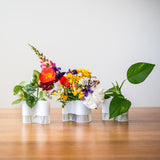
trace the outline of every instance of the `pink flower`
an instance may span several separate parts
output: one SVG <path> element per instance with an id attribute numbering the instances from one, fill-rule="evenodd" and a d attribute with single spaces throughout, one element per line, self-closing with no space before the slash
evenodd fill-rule
<path id="1" fill-rule="evenodd" d="M 47 67 L 46 61 L 43 60 L 39 62 L 42 64 L 40 65 L 41 69 L 49 68 L 53 68 L 51 67 L 54 66 L 56 67 L 56 64 L 51 61 L 50 62 L 49 67 Z"/>
<path id="2" fill-rule="evenodd" d="M 42 64 L 39 66 L 43 69 L 47 68 L 47 65 L 46 64 Z"/>
<path id="3" fill-rule="evenodd" d="M 56 68 L 56 64 L 51 61 L 50 62 L 51 67 L 54 65 Z"/>

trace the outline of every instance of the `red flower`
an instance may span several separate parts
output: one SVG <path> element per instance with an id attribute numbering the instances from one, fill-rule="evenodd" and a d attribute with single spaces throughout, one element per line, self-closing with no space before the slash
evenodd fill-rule
<path id="1" fill-rule="evenodd" d="M 63 76 L 62 78 L 61 76 L 60 82 L 63 86 L 68 87 L 66 88 L 70 87 L 70 83 L 69 83 L 67 78 Z"/>
<path id="2" fill-rule="evenodd" d="M 51 82 L 51 81 L 55 80 L 56 76 L 56 75 L 55 71 L 51 68 L 44 68 L 41 72 L 39 76 L 40 81 L 43 83 Z"/>

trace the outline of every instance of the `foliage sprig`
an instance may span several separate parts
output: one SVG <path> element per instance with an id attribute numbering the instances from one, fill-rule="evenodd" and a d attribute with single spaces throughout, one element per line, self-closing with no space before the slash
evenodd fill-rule
<path id="1" fill-rule="evenodd" d="M 111 103 L 110 101 L 109 112 L 110 117 L 108 118 L 113 118 L 124 113 L 128 111 L 131 105 L 131 102 L 125 98 L 121 91 L 123 85 L 126 80 L 133 84 L 138 84 L 143 82 L 149 75 L 152 71 L 155 66 L 155 64 L 153 64 L 142 62 L 138 62 L 140 63 L 136 63 L 132 65 L 131 65 L 127 71 L 127 79 L 126 79 L 122 82 L 120 86 L 119 85 L 117 81 L 116 80 L 116 84 L 112 83 L 113 85 L 113 87 L 109 89 L 104 93 L 104 97 L 105 99 L 112 98 Z"/>

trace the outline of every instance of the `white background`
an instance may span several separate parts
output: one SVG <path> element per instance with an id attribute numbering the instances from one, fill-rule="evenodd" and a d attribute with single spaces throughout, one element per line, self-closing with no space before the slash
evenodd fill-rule
<path id="1" fill-rule="evenodd" d="M 147 106 L 149 107 L 160 106 L 160 46 L 160 0 L 74 0 L 9 0 L 0 0 L 0 98 L 0 107 L 9 107 L 12 101 L 17 98 L 12 95 L 12 90 L 14 86 L 23 80 L 29 81 L 32 75 L 32 70 L 36 69 L 40 71 L 39 60 L 31 49 L 26 44 L 31 43 L 64 70 L 71 68 L 87 68 L 100 79 L 105 89 L 111 88 L 111 82 L 117 80 L 120 84 L 126 77 L 126 71 L 131 64 L 141 61 L 157 64 L 151 74 L 145 82 L 139 85 L 133 85 L 128 82 L 125 83 L 123 90 L 125 96 L 132 101 L 132 106 Z"/>

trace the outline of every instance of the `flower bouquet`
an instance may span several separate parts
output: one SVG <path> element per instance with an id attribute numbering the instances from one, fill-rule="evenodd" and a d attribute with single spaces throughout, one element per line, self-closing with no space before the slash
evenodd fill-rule
<path id="1" fill-rule="evenodd" d="M 100 82 L 96 79 L 97 78 L 92 76 L 88 69 L 70 69 L 66 72 L 62 72 L 60 67 L 57 67 L 56 64 L 51 61 L 50 61 L 41 53 L 34 47 L 30 44 L 31 47 L 40 59 L 41 65 L 40 65 L 42 70 L 39 76 L 40 82 L 39 87 L 44 91 L 46 91 L 48 96 L 54 95 L 57 96 L 57 100 L 62 103 L 62 120 L 65 121 L 86 122 L 90 122 L 91 120 L 91 109 L 96 109 L 104 100 L 104 94 L 103 89 L 98 86 Z"/>
<path id="2" fill-rule="evenodd" d="M 100 83 L 96 78 L 91 76 L 91 71 L 90 73 L 88 69 L 72 69 L 74 70 L 68 69 L 70 70 L 66 73 L 65 80 L 65 84 L 62 79 L 60 84 L 55 84 L 57 85 L 55 90 L 53 90 L 53 94 L 57 96 L 59 101 L 62 103 L 62 108 L 63 106 L 62 113 L 62 117 L 63 121 L 67 121 L 86 122 L 90 122 L 91 120 L 91 109 L 96 109 L 103 101 L 103 89 L 99 88 L 98 85 Z"/>

